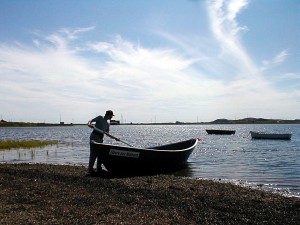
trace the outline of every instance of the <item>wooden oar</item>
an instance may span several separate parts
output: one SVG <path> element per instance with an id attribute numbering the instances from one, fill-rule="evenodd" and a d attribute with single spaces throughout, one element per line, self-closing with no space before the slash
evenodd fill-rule
<path id="1" fill-rule="evenodd" d="M 124 141 L 123 141 L 120 139 L 108 133 L 103 131 L 103 130 L 100 129 L 95 127 L 96 126 L 91 125 L 87 125 L 94 130 L 99 133 L 104 134 L 113 139 L 117 141 L 119 141 L 131 147 L 135 147 L 130 144 Z"/>

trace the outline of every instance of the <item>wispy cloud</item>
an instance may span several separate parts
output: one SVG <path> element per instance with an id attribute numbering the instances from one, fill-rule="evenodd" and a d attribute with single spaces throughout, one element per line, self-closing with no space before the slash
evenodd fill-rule
<path id="1" fill-rule="evenodd" d="M 65 31 L 49 35 L 44 39 L 34 39 L 33 46 L 1 44 L 0 49 L 0 56 L 2 60 L 0 64 L 1 76 L 6 81 L 1 83 L 1 93 L 7 98 L 2 106 L 13 107 L 8 103 L 26 98 L 26 103 L 31 107 L 43 106 L 44 110 L 49 106 L 51 111 L 58 111 L 62 108 L 67 108 L 68 114 L 75 111 L 79 104 L 89 105 L 90 110 L 99 112 L 99 106 L 94 104 L 96 102 L 101 104 L 102 112 L 107 108 L 114 108 L 118 107 L 119 111 L 135 111 L 130 106 L 143 105 L 144 115 L 149 113 L 149 117 L 154 115 L 156 110 L 167 107 L 177 101 L 190 105 L 189 98 L 197 96 L 197 85 L 185 71 L 192 64 L 191 60 L 183 58 L 181 55 L 170 49 L 148 49 L 124 40 L 120 35 L 110 42 L 97 42 L 78 45 L 71 43 L 74 39 L 64 35 L 73 31 Z M 89 59 L 80 54 L 83 52 L 73 51 L 79 48 L 86 51 L 93 51 L 97 54 Z M 20 111 L 17 103 L 11 111 Z M 169 112 L 163 116 L 167 119 Z M 180 103 L 179 108 L 183 107 Z"/>
<path id="2" fill-rule="evenodd" d="M 199 85 L 199 90 L 203 90 L 208 91 L 202 97 L 210 100 L 208 104 L 213 109 L 217 110 L 221 108 L 228 113 L 235 111 L 240 115 L 244 113 L 244 115 L 253 112 L 252 116 L 259 115 L 270 115 L 272 111 L 279 111 L 278 105 L 273 99 L 286 99 L 286 102 L 280 104 L 286 104 L 286 109 L 294 108 L 291 102 L 295 102 L 285 92 L 281 92 L 275 89 L 272 82 L 269 81 L 259 66 L 255 64 L 243 45 L 242 38 L 243 32 L 252 32 L 246 27 L 239 25 L 237 16 L 248 6 L 249 1 L 245 0 L 221 0 L 213 1 L 207 0 L 207 8 L 210 19 L 210 27 L 214 40 L 208 40 L 202 39 L 200 43 L 205 43 L 205 46 L 195 42 L 187 41 L 179 35 L 173 35 L 164 31 L 157 32 L 160 36 L 165 38 L 178 46 L 181 50 L 186 51 L 188 56 L 195 59 L 202 59 L 195 62 L 194 69 L 200 69 L 195 73 L 195 77 L 201 78 L 201 84 L 207 84 L 207 86 Z M 268 66 L 273 66 L 284 62 L 287 55 L 287 51 L 283 51 L 275 57 L 271 61 L 267 62 Z M 295 97 L 297 95 L 295 91 L 291 90 L 291 96 Z M 221 51 L 216 55 L 218 47 Z M 202 98 L 201 102 L 207 102 Z M 231 109 L 227 105 L 232 105 Z"/>
<path id="3" fill-rule="evenodd" d="M 288 55 L 288 54 L 287 50 L 284 50 L 279 53 L 272 59 L 268 61 L 268 60 L 263 61 L 263 65 L 262 70 L 266 70 L 278 65 L 284 62 L 286 59 Z"/>
<path id="4" fill-rule="evenodd" d="M 219 0 L 215 1 L 209 0 L 207 2 L 208 13 L 210 17 L 210 27 L 215 38 L 218 42 L 218 44 L 222 51 L 218 58 L 232 68 L 235 68 L 235 74 L 231 75 L 234 77 L 238 76 L 245 77 L 250 77 L 248 76 L 257 77 L 258 75 L 258 71 L 256 66 L 248 55 L 246 51 L 241 43 L 241 32 L 248 29 L 245 27 L 241 27 L 237 21 L 237 16 L 248 4 L 248 0 Z"/>
<path id="5" fill-rule="evenodd" d="M 300 72 L 298 73 L 285 73 L 280 76 L 280 79 L 289 80 L 300 80 Z"/>

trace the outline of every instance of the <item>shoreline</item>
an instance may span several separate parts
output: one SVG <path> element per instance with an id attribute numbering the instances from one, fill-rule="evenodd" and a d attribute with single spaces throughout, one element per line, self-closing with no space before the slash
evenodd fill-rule
<path id="1" fill-rule="evenodd" d="M 287 197 L 277 194 L 240 186 L 229 183 L 224 183 L 203 179 L 187 179 L 170 175 L 161 175 L 123 178 L 86 177 L 86 167 L 80 166 L 42 164 L 11 164 L 5 163 L 0 165 L 0 224 L 7 224 L 122 224 L 262 224 L 297 224 L 300 219 L 300 198 Z"/>
<path id="2" fill-rule="evenodd" d="M 138 122 L 120 123 L 120 121 L 117 122 L 119 123 L 113 123 L 110 125 L 230 125 L 253 124 L 300 124 L 300 119 L 276 119 L 254 118 L 244 118 L 242 119 L 233 119 L 235 120 L 227 119 L 217 119 L 213 121 L 201 122 L 186 122 L 182 121 L 170 122 Z M 37 127 L 60 126 L 73 126 L 84 125 L 86 126 L 88 124 L 76 123 L 66 123 L 62 122 L 58 123 L 48 123 L 42 122 L 44 123 L 38 122 L 39 123 L 31 122 L 21 122 L 15 121 L 13 122 L 1 120 L 0 123 L 0 127 Z"/>

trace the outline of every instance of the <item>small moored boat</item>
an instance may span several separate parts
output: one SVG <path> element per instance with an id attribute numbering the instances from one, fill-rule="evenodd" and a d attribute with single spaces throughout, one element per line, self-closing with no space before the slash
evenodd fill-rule
<path id="1" fill-rule="evenodd" d="M 132 147 L 113 145 L 101 143 L 92 143 L 97 150 L 98 154 L 109 173 L 114 174 L 137 174 L 162 173 L 171 171 L 175 171 L 185 167 L 187 163 L 187 160 L 192 152 L 196 146 L 198 141 L 197 139 L 191 139 L 185 141 L 159 146 L 148 148 L 144 148 Z"/>
<path id="2" fill-rule="evenodd" d="M 288 133 L 272 133 L 256 132 L 250 131 L 251 137 L 254 139 L 284 139 L 288 140 L 291 139 L 292 134 Z"/>
<path id="3" fill-rule="evenodd" d="M 208 134 L 212 134 L 225 135 L 230 135 L 235 134 L 235 130 L 218 130 L 210 129 L 206 129 L 206 131 Z"/>

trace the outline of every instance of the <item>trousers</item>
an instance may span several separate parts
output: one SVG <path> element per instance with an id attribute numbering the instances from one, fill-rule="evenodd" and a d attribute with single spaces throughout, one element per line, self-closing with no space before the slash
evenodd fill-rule
<path id="1" fill-rule="evenodd" d="M 102 161 L 100 157 L 99 158 L 98 150 L 94 148 L 93 144 L 92 146 L 92 141 L 95 141 L 99 143 L 103 143 L 103 137 L 102 137 L 98 135 L 93 132 L 92 132 L 90 136 L 90 151 L 89 162 L 88 169 L 89 171 L 93 171 L 93 168 L 96 160 L 97 158 L 97 162 L 96 167 L 97 171 L 103 170 L 102 169 L 101 164 L 102 166 Z"/>

